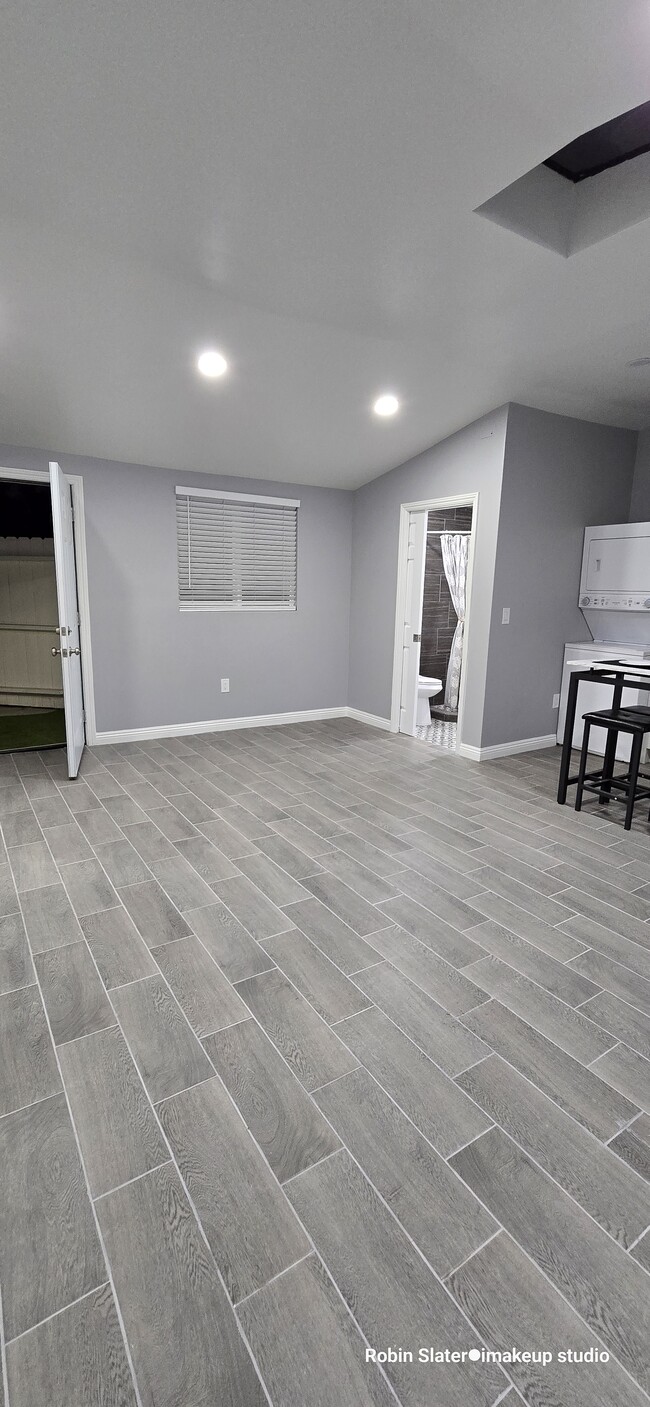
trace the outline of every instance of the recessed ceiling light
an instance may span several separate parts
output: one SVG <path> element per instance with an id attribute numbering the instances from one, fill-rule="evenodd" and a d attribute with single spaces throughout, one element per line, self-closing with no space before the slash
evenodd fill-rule
<path id="1" fill-rule="evenodd" d="M 389 417 L 395 414 L 399 408 L 399 399 L 393 394 L 381 394 L 375 401 L 373 407 L 374 412 L 379 416 L 384 417 Z"/>
<path id="2" fill-rule="evenodd" d="M 217 378 L 222 376 L 228 369 L 228 363 L 224 356 L 218 351 L 213 349 L 209 349 L 202 352 L 197 359 L 197 368 L 202 375 L 208 378 Z"/>

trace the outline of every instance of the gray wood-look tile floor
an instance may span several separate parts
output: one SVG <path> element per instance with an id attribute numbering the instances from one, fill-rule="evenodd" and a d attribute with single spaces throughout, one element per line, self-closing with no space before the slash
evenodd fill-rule
<path id="1" fill-rule="evenodd" d="M 331 1407 L 390 1407 L 493 1407 L 502 1400 L 537 1407 L 640 1407 L 650 1383 L 650 825 L 640 811 L 627 835 L 617 810 L 589 801 L 580 815 L 556 805 L 557 749 L 481 765 L 345 720 L 87 749 L 78 781 L 69 783 L 61 750 L 0 756 L 0 1270 L 3 1385 L 8 1407 Z M 554 1354 L 552 1363 L 488 1361 L 513 1347 Z M 458 1355 L 460 1361 L 418 1362 L 420 1347 Z M 380 1364 L 368 1351 L 412 1350 Z M 569 1349 L 588 1361 L 563 1362 Z"/>

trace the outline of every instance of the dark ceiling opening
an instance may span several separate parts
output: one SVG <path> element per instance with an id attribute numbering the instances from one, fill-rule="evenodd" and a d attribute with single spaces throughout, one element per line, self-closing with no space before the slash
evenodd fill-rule
<path id="1" fill-rule="evenodd" d="M 50 488 L 48 484 L 33 484 L 1 480 L 0 485 L 0 537 L 5 538 L 21 537 L 51 539 L 53 535 L 52 513 Z"/>
<path id="2" fill-rule="evenodd" d="M 609 168 L 648 152 L 650 148 L 650 101 L 635 108 L 580 136 L 547 159 L 543 164 L 574 183 L 594 176 Z"/>

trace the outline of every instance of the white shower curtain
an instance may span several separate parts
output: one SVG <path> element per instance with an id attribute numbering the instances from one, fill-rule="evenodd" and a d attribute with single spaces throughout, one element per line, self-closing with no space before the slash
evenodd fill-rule
<path id="1" fill-rule="evenodd" d="M 445 707 L 457 711 L 458 707 L 466 601 L 466 590 L 469 544 L 469 535 L 441 533 L 441 547 L 444 570 L 458 621 L 452 642 L 447 674 L 444 701 Z"/>

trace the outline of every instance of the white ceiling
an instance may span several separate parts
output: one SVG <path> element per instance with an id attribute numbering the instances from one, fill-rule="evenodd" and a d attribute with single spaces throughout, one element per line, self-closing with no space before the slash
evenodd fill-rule
<path id="1" fill-rule="evenodd" d="M 650 422 L 650 369 L 630 371 L 625 362 L 650 353 L 650 222 L 643 222 L 567 260 L 473 214 L 476 207 L 578 134 L 650 98 L 650 0 L 308 0 L 4 0 L 0 67 L 0 439 L 8 443 L 172 467 L 354 488 L 508 399 L 633 428 Z M 232 373 L 221 382 L 205 383 L 194 372 L 195 355 L 208 344 L 220 347 L 231 360 Z M 394 421 L 379 421 L 368 408 L 383 389 L 404 399 Z"/>

